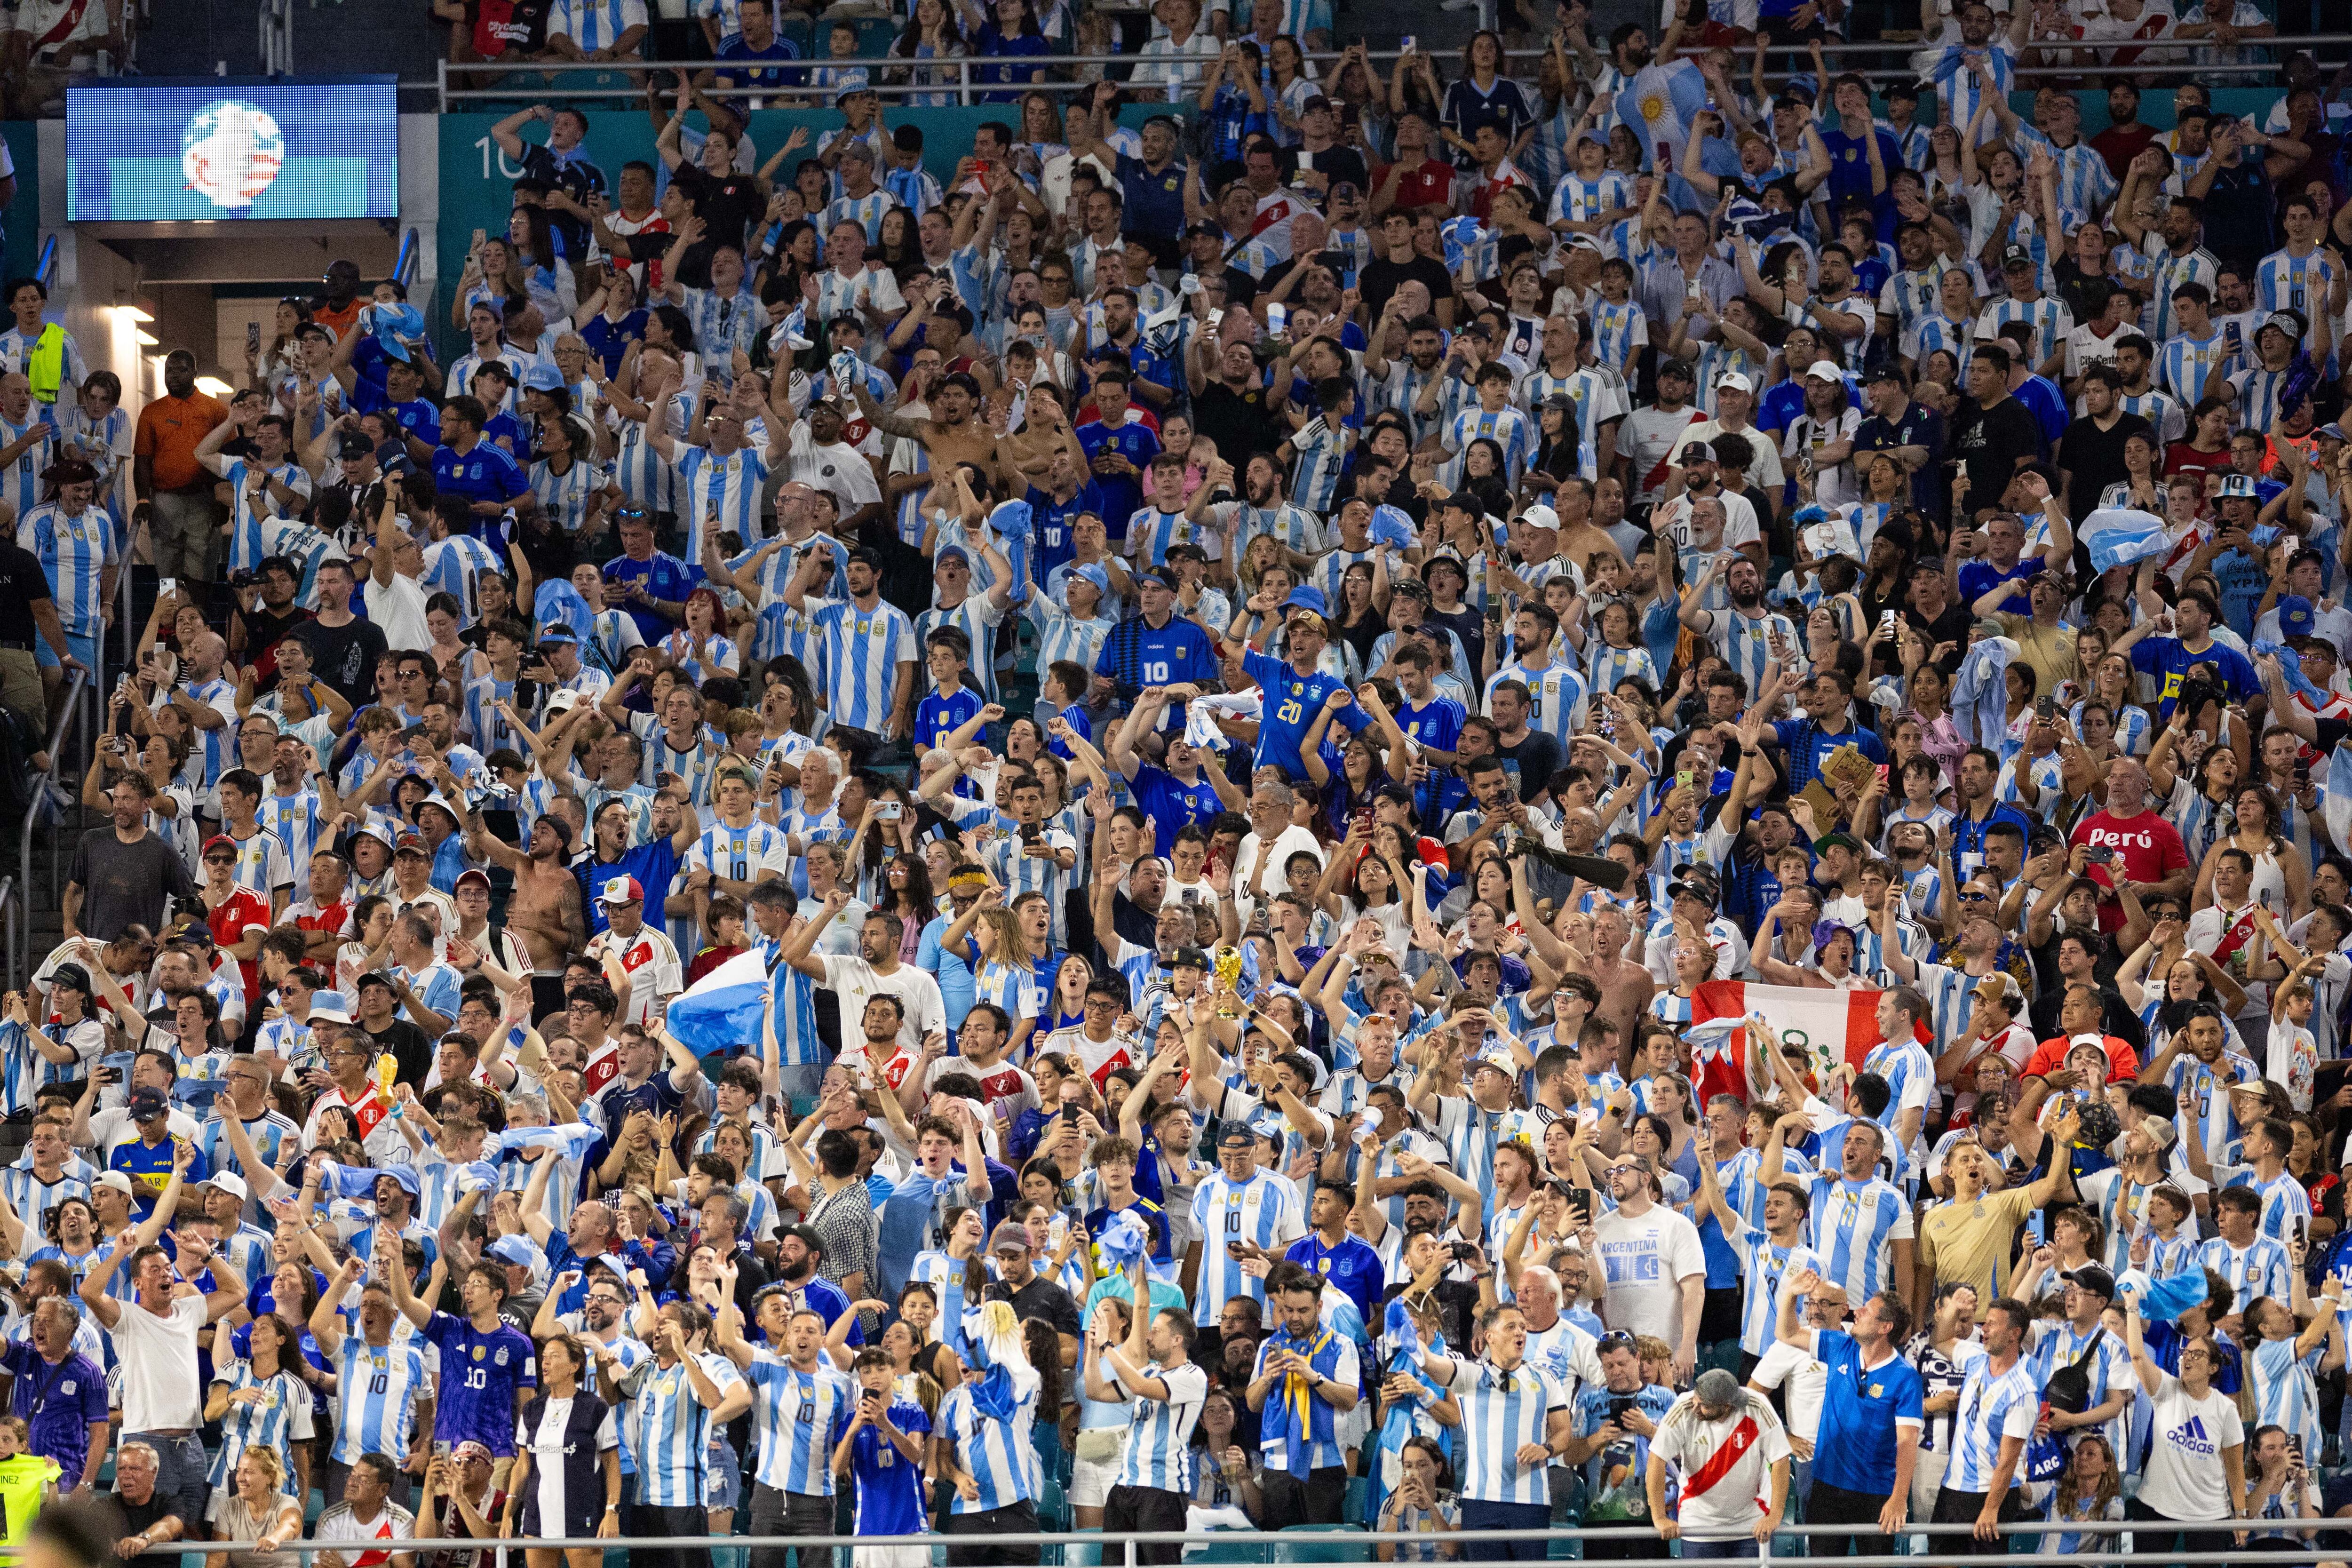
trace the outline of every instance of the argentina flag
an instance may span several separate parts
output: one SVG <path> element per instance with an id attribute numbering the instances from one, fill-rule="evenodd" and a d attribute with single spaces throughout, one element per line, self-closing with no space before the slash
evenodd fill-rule
<path id="1" fill-rule="evenodd" d="M 2151 513 L 2126 506 L 2102 505 L 2086 518 L 2076 532 L 2088 550 L 2095 571 L 2103 572 L 2165 554 L 2170 547 L 2164 521 Z"/>
<path id="2" fill-rule="evenodd" d="M 754 947 L 717 967 L 670 1004 L 664 1019 L 671 1034 L 699 1056 L 738 1047 L 759 1047 L 770 985 L 763 949 Z"/>
<path id="3" fill-rule="evenodd" d="M 1654 62 L 1641 68 L 1616 98 L 1616 113 L 1634 132 L 1641 145 L 1643 166 L 1671 173 L 1679 169 L 1690 130 L 1699 112 L 1706 107 L 1708 89 L 1696 65 L 1685 59 L 1661 65 Z"/>

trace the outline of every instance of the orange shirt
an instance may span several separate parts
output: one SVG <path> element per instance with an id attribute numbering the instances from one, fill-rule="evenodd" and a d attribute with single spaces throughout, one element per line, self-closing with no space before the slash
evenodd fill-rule
<path id="1" fill-rule="evenodd" d="M 342 309 L 336 310 L 320 303 L 313 307 L 312 321 L 333 332 L 338 342 L 347 337 L 354 326 L 361 308 L 373 301 L 366 297 L 356 294 Z"/>
<path id="2" fill-rule="evenodd" d="M 226 416 L 221 404 L 199 392 L 185 398 L 167 396 L 150 402 L 141 412 L 136 429 L 134 454 L 152 459 L 153 484 L 160 490 L 181 490 L 210 483 L 214 476 L 194 457 L 196 447 Z"/>

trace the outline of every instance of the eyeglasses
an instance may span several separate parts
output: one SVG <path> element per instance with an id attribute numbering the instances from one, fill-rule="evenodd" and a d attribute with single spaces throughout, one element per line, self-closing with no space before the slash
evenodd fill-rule
<path id="1" fill-rule="evenodd" d="M 1990 895 L 1982 892 L 1962 891 L 1955 895 L 1958 901 L 1990 901 Z"/>

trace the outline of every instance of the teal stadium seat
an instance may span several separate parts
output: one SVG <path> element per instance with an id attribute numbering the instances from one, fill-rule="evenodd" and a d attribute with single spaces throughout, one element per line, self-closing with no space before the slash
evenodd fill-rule
<path id="1" fill-rule="evenodd" d="M 856 24 L 858 42 L 857 54 L 861 58 L 878 59 L 887 57 L 900 29 L 900 25 L 889 17 L 867 17 L 857 19 Z"/>
<path id="2" fill-rule="evenodd" d="M 1261 1538 L 1236 1532 L 1229 1536 L 1220 1535 L 1197 1552 L 1188 1555 L 1185 1561 L 1189 1568 L 1195 1564 L 1265 1564 L 1269 1562 L 1265 1544 Z"/>
<path id="3" fill-rule="evenodd" d="M 1286 1527 L 1273 1538 L 1274 1564 L 1315 1564 L 1352 1563 L 1366 1561 L 1370 1554 L 1368 1544 L 1358 1539 L 1363 1532 L 1357 1524 L 1303 1524 Z"/>

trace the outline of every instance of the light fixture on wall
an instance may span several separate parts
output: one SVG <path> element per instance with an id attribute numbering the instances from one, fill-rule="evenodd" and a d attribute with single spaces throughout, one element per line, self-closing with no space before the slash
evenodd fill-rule
<path id="1" fill-rule="evenodd" d="M 142 324 L 152 324 L 155 319 L 148 310 L 137 304 L 118 305 L 114 309 L 127 319 Z"/>
<path id="2" fill-rule="evenodd" d="M 134 330 L 134 335 L 137 342 L 143 347 L 160 346 L 160 340 L 143 330 Z"/>
<path id="3" fill-rule="evenodd" d="M 215 377 L 199 376 L 194 384 L 196 390 L 210 397 L 224 399 L 233 396 L 234 391 L 228 384 Z"/>

